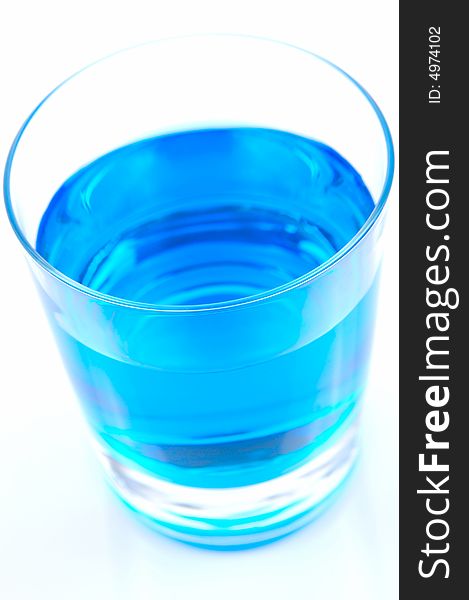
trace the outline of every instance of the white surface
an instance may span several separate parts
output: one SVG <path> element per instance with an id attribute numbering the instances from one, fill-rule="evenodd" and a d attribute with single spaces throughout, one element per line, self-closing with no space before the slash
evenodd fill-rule
<path id="1" fill-rule="evenodd" d="M 370 381 L 363 416 L 361 461 L 344 494 L 332 509 L 313 525 L 273 545 L 236 553 L 218 553 L 191 548 L 153 534 L 135 522 L 107 490 L 86 438 L 85 427 L 43 314 L 19 246 L 2 211 L 0 217 L 0 247 L 2 286 L 0 313 L 1 349 L 0 412 L 0 597 L 7 599 L 92 600 L 101 598 L 151 600 L 288 598 L 302 600 L 397 600 L 398 397 L 397 392 L 397 185 L 394 186 L 387 230 L 379 310 Z M 32 107 L 57 83 L 82 65 L 115 49 L 158 37 L 201 31 L 241 32 L 279 38 L 308 48 L 343 66 L 373 94 L 388 120 L 397 142 L 397 1 L 347 0 L 274 2 L 257 0 L 243 1 L 90 1 L 17 0 L 2 4 L 0 19 L 0 158 L 3 164 L 11 139 Z"/>

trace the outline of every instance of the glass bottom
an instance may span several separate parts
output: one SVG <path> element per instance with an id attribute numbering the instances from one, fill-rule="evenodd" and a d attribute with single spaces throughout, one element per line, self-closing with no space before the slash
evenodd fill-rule
<path id="1" fill-rule="evenodd" d="M 318 516 L 334 499 L 354 464 L 357 452 L 356 435 L 356 425 L 351 425 L 335 444 L 295 470 L 271 480 L 252 485 L 219 489 L 184 486 L 165 481 L 138 470 L 130 468 L 109 455 L 103 447 L 99 445 L 99 455 L 112 486 L 120 498 L 144 520 L 146 524 L 163 534 L 186 543 L 217 549 L 237 549 L 259 545 L 283 537 L 305 525 Z"/>

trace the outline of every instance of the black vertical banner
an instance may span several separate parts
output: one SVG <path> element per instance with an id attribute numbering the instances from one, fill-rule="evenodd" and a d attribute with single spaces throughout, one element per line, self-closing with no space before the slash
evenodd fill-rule
<path id="1" fill-rule="evenodd" d="M 466 97 L 469 84 L 467 23 L 463 15 L 465 3 L 432 0 L 422 3 L 400 2 L 400 238 L 400 337 L 401 343 L 400 406 L 400 595 L 402 599 L 459 599 L 468 597 L 467 584 L 469 577 L 468 522 L 469 508 L 469 397 L 464 379 L 469 373 L 469 354 L 466 293 L 469 274 L 469 188 L 463 183 L 469 176 L 469 150 L 463 140 L 469 133 L 469 103 Z"/>

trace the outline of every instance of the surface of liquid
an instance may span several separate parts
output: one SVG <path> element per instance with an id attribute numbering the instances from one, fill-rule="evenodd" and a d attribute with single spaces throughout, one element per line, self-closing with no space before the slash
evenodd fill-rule
<path id="1" fill-rule="evenodd" d="M 37 250 L 58 270 L 89 288 L 118 298 L 174 310 L 204 309 L 203 326 L 197 327 L 196 317 L 160 316 L 156 329 L 145 309 L 117 309 L 110 325 L 124 353 L 117 358 L 89 335 L 85 344 L 61 327 L 55 327 L 70 373 L 98 439 L 114 457 L 166 480 L 197 487 L 231 487 L 260 482 L 288 472 L 322 449 L 350 423 L 365 379 L 373 314 L 374 284 L 346 316 L 316 339 L 301 345 L 294 343 L 302 309 L 285 293 L 286 318 L 272 319 L 274 312 L 248 311 L 231 326 L 229 316 L 209 318 L 209 310 L 236 300 L 250 300 L 287 284 L 328 260 L 358 232 L 375 206 L 358 173 L 338 153 L 323 144 L 284 132 L 245 127 L 184 132 L 140 141 L 107 154 L 75 173 L 56 193 L 42 219 L 37 238 Z M 226 334 L 227 348 L 218 348 L 215 358 L 209 360 L 211 340 L 219 339 L 221 322 Z M 253 352 L 257 358 L 233 362 L 234 353 Z M 284 339 L 281 353 L 266 351 Z M 161 322 L 172 318 L 167 329 Z M 346 280 L 340 293 L 347 294 Z"/>

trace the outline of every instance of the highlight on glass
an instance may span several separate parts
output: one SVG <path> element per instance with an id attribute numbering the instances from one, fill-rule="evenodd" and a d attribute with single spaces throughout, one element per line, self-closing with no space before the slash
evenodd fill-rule
<path id="1" fill-rule="evenodd" d="M 5 176 L 6 205 L 13 228 L 24 248 L 46 313 L 87 420 L 107 477 L 118 496 L 150 525 L 165 534 L 198 545 L 229 548 L 254 545 L 284 536 L 313 519 L 329 504 L 347 478 L 356 457 L 358 420 L 370 357 L 384 212 L 393 172 L 393 152 L 389 131 L 379 108 L 359 84 L 330 62 L 293 46 L 246 36 L 210 35 L 163 40 L 122 51 L 89 66 L 61 84 L 37 107 L 16 137 L 8 159 Z"/>

